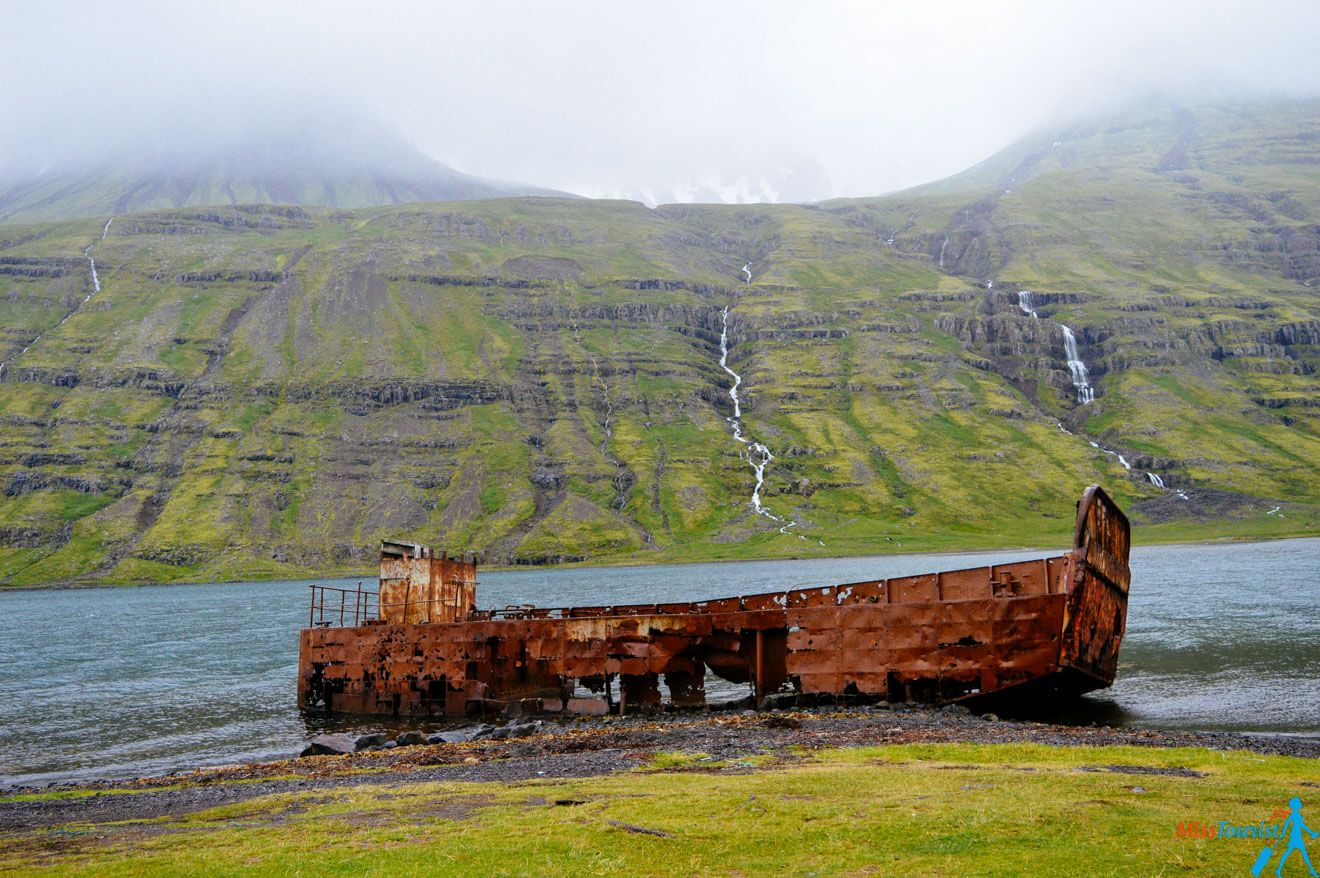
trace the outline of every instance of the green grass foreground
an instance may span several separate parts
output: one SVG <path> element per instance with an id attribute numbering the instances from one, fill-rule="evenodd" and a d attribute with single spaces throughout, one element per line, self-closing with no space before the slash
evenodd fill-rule
<path id="1" fill-rule="evenodd" d="M 1257 825 L 1294 796 L 1302 799 L 1312 826 L 1320 822 L 1320 771 L 1312 760 L 1203 749 L 944 744 L 780 752 L 756 764 L 703 762 L 698 755 L 658 754 L 649 769 L 578 780 L 538 780 L 508 784 L 437 783 L 308 790 L 156 821 L 50 827 L 35 833 L 10 833 L 0 841 L 0 870 L 24 874 L 545 875 L 1247 875 L 1263 844 L 1259 839 L 1177 837 L 1178 823 Z M 1295 855 L 1284 874 L 1307 874 Z"/>

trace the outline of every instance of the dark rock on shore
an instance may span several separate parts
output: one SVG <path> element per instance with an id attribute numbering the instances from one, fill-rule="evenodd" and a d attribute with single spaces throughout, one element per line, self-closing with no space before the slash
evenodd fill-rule
<path id="1" fill-rule="evenodd" d="M 382 733 L 371 733 L 354 738 L 340 734 L 319 734 L 300 752 L 299 757 L 326 755 L 342 755 L 417 746 L 459 744 L 483 740 L 496 741 L 517 738 L 526 738 L 546 730 L 546 722 L 539 720 L 521 723 L 514 722 L 498 727 L 483 723 L 447 730 L 429 735 L 413 730 L 403 732 L 391 739 Z"/>
<path id="2" fill-rule="evenodd" d="M 345 735 L 333 734 L 322 734 L 314 737 L 308 745 L 300 752 L 300 757 L 320 755 L 340 755 L 354 752 L 358 749 L 353 739 Z"/>
<path id="3" fill-rule="evenodd" d="M 448 744 L 463 743 L 487 736 L 494 730 L 494 726 L 486 724 L 478 724 L 471 726 L 447 730 L 429 736 L 428 740 L 429 744 Z"/>
<path id="4" fill-rule="evenodd" d="M 379 747 L 386 743 L 387 739 L 385 735 L 381 733 L 374 733 L 358 737 L 355 742 L 355 750 L 359 752 Z"/>

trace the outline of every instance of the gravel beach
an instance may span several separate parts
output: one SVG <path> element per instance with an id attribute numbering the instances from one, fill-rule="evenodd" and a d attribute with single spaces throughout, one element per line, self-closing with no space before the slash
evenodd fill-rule
<path id="1" fill-rule="evenodd" d="M 546 722 L 535 734 L 521 738 L 421 745 L 201 770 L 187 775 L 57 786 L 54 790 L 84 793 L 72 797 L 25 800 L 18 796 L 52 789 L 15 788 L 0 791 L 0 831 L 11 833 L 74 822 L 94 824 L 177 816 L 275 793 L 347 787 L 458 781 L 513 782 L 537 778 L 586 777 L 642 766 L 657 752 L 701 753 L 724 764 L 751 756 L 799 757 L 802 750 L 870 745 L 963 742 L 992 744 L 1027 743 L 1066 746 L 1198 747 L 1320 759 L 1320 740 L 1310 738 L 1082 727 L 978 717 L 959 712 L 898 705 L 883 705 L 850 709 L 824 708 L 764 712 L 693 714 L 664 717 L 585 718 Z M 1095 770 L 1143 772 L 1138 766 L 1102 765 Z"/>

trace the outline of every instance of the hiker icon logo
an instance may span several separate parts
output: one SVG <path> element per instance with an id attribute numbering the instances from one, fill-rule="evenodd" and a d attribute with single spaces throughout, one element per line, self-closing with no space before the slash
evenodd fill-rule
<path id="1" fill-rule="evenodd" d="M 1299 798 L 1295 797 L 1288 802 L 1288 809 L 1277 809 L 1272 817 L 1287 816 L 1281 830 L 1275 833 L 1275 845 L 1263 847 L 1257 857 L 1251 871 L 1253 878 L 1259 878 L 1266 865 L 1280 847 L 1282 852 L 1275 869 L 1276 878 L 1282 878 L 1282 870 L 1285 863 L 1293 852 L 1300 852 L 1302 860 L 1312 876 L 1317 876 L 1306 849 L 1303 833 L 1308 833 L 1313 841 L 1320 836 L 1320 832 L 1313 830 L 1304 822 L 1302 812 L 1303 804 Z"/>
<path id="2" fill-rule="evenodd" d="M 1285 807 L 1275 809 L 1268 818 L 1253 824 L 1240 825 L 1226 820 L 1203 822 L 1199 820 L 1181 821 L 1176 826 L 1176 837 L 1190 839 L 1263 841 L 1264 845 L 1259 851 L 1251 869 L 1252 878 L 1260 878 L 1269 863 L 1276 858 L 1274 872 L 1276 878 L 1284 878 L 1283 869 L 1293 853 L 1300 853 L 1300 862 L 1313 878 L 1320 878 L 1310 859 L 1306 844 L 1307 834 L 1313 841 L 1320 837 L 1320 832 L 1309 827 L 1303 817 L 1303 802 L 1294 796 Z"/>

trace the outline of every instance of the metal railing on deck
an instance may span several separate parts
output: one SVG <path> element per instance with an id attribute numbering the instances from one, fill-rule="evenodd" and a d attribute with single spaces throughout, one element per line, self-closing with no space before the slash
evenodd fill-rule
<path id="1" fill-rule="evenodd" d="M 360 582 L 356 589 L 345 589 L 314 584 L 310 586 L 312 591 L 308 627 L 356 626 L 386 618 L 386 611 L 401 608 L 398 618 L 407 619 L 411 610 L 433 605 L 453 609 L 453 598 L 413 599 L 406 589 L 404 601 L 381 604 L 378 589 L 364 590 Z"/>
<path id="2" fill-rule="evenodd" d="M 356 589 L 345 589 L 314 584 L 310 586 L 312 591 L 308 627 L 344 626 L 349 625 L 357 626 L 380 617 L 379 595 L 377 590 L 364 590 L 359 582 Z"/>

